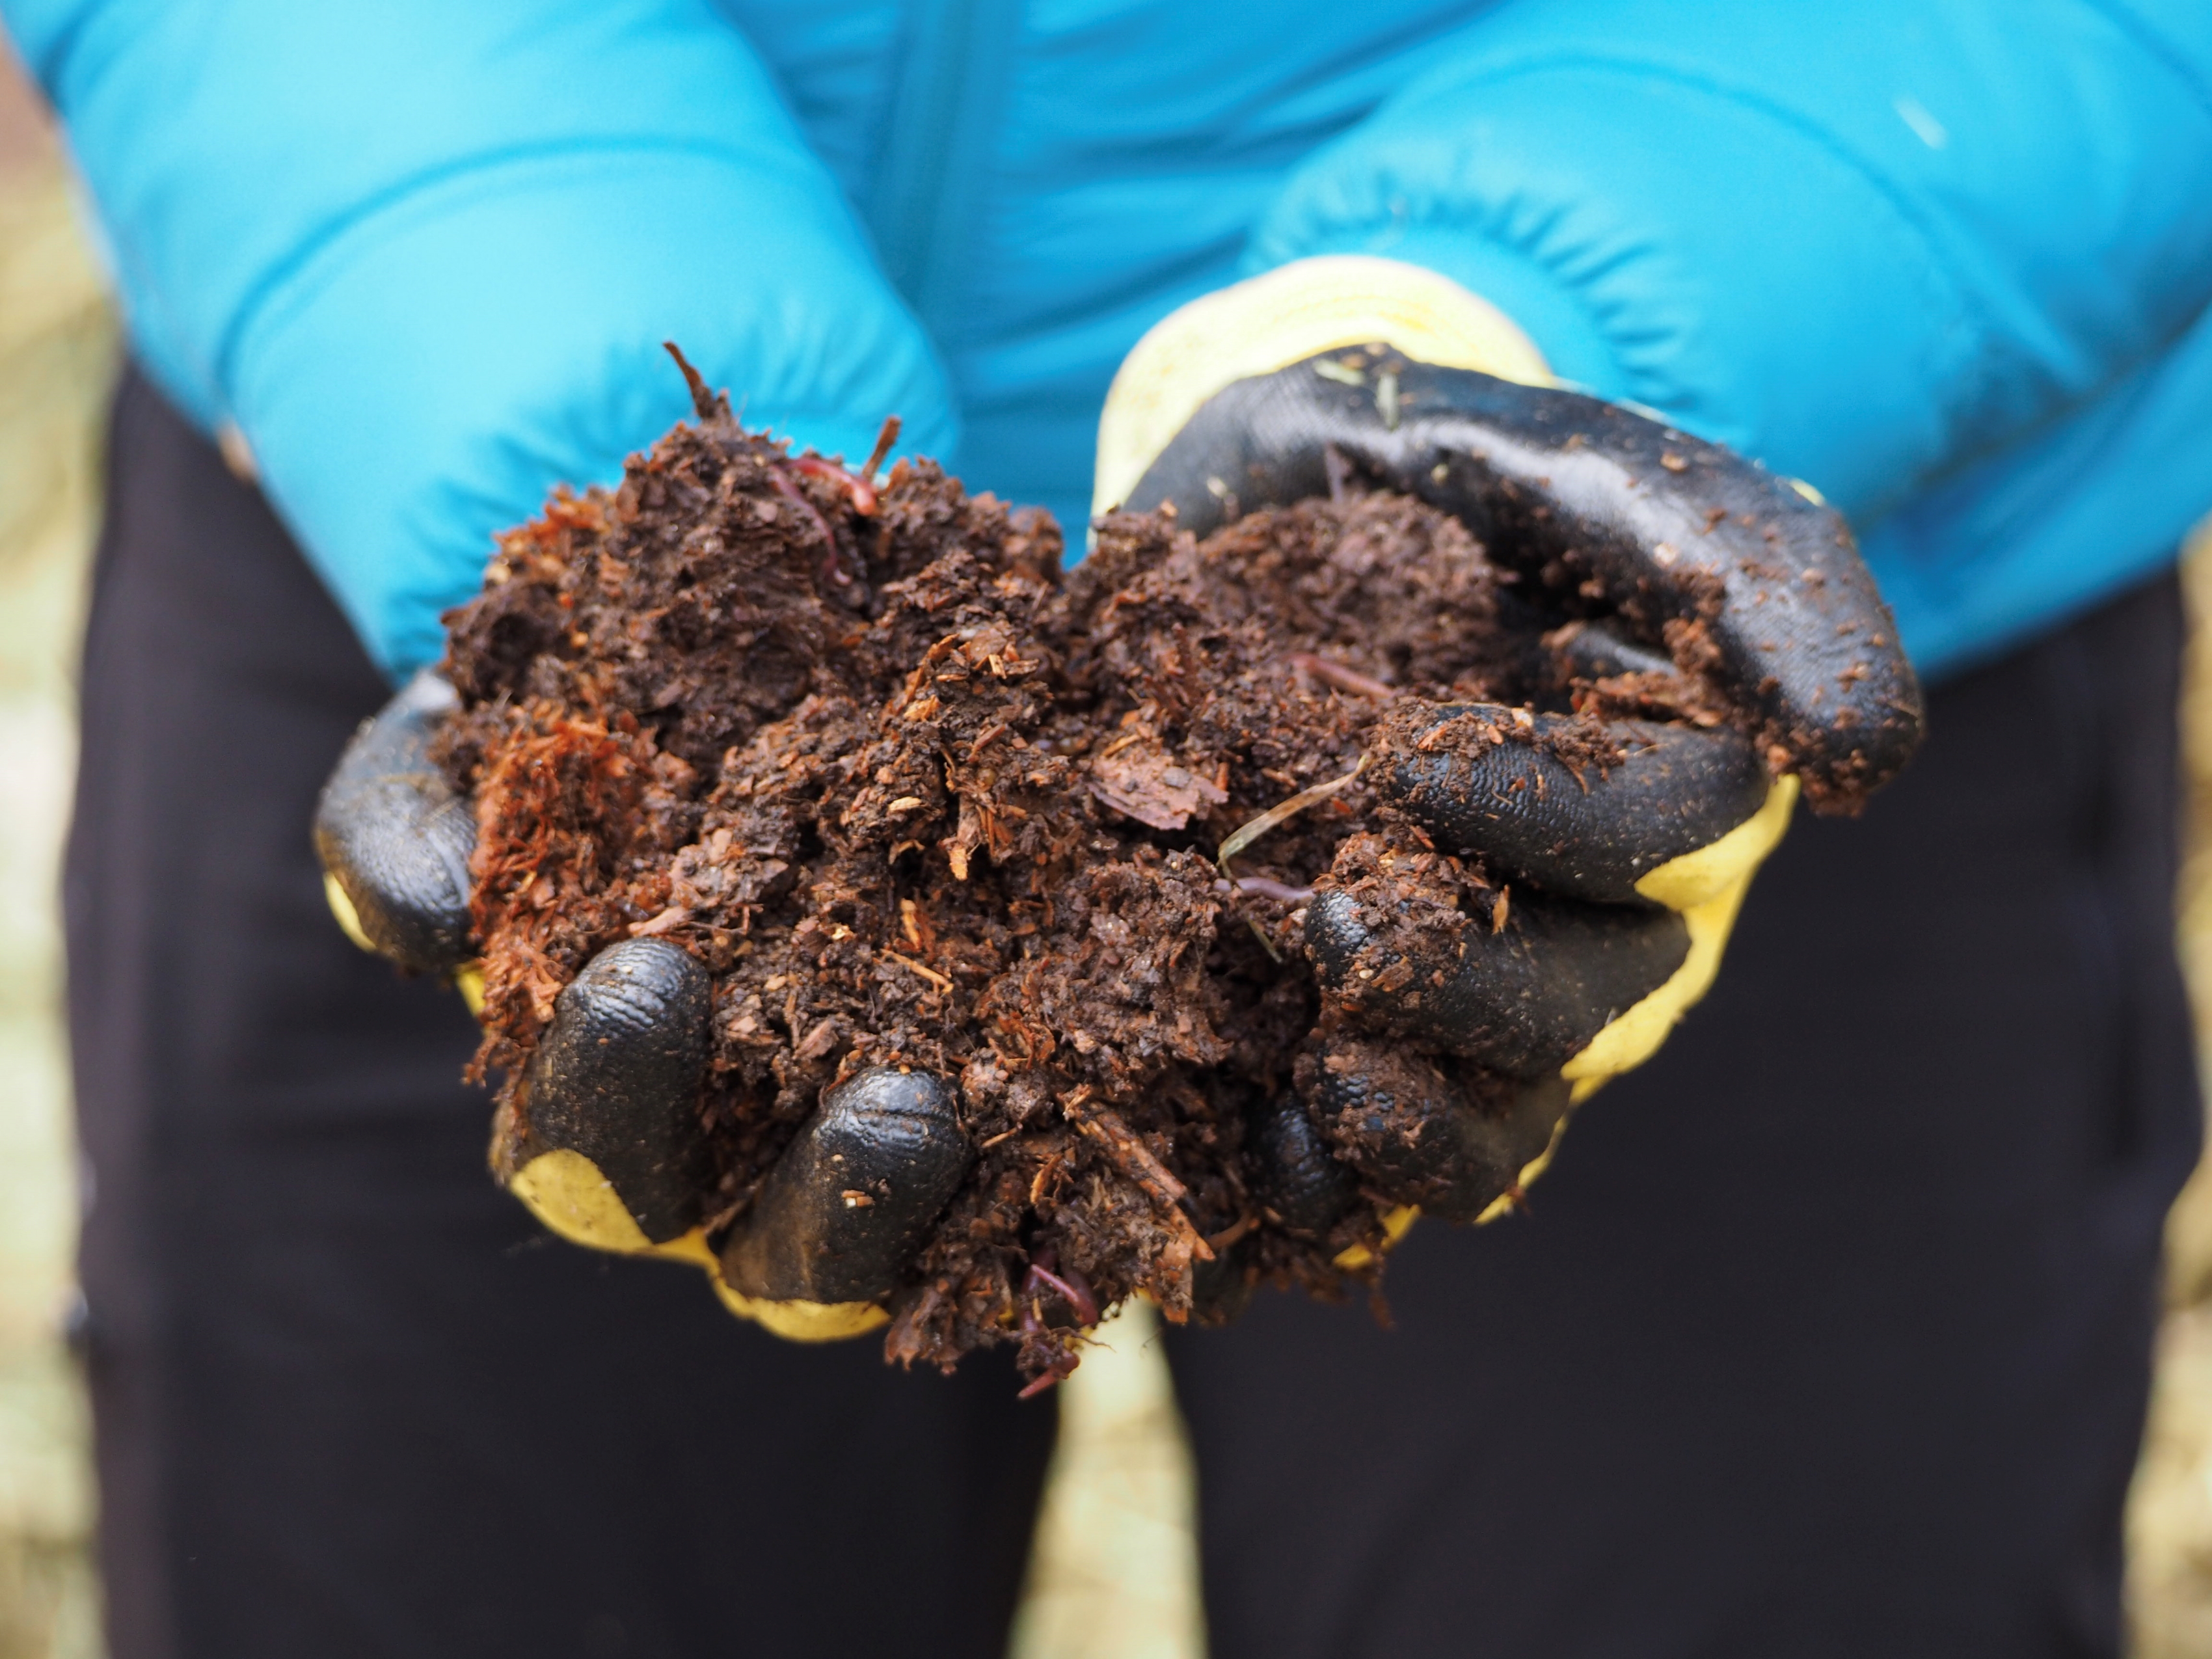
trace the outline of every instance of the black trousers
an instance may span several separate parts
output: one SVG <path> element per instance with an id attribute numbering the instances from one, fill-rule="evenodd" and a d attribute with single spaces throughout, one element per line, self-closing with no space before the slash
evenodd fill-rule
<path id="1" fill-rule="evenodd" d="M 2178 595 L 2164 580 L 1936 695 L 1926 757 L 1857 823 L 1801 823 L 1759 884 L 1719 988 L 1655 1063 L 1592 1102 L 1527 1215 L 1475 1234 L 1422 1226 L 1393 1266 L 1389 1333 L 1365 1313 L 1264 1296 L 1242 1325 L 1170 1345 L 1199 1460 L 1209 1610 L 1216 1656 L 2060 1655 L 2115 1650 L 2120 1502 L 2141 1427 L 2162 1212 L 2192 1160 L 2198 1123 L 2187 1021 L 2171 945 Z M 1001 1645 L 1052 1424 L 987 1359 L 951 1382 L 884 1372 L 871 1344 L 792 1349 L 726 1318 L 682 1270 L 592 1257 L 545 1240 L 483 1175 L 484 1101 L 454 1081 L 472 1034 L 453 999 L 353 951 L 327 921 L 305 833 L 314 792 L 350 727 L 385 695 L 331 605 L 256 497 L 137 380 L 121 393 L 84 679 L 85 753 L 67 879 L 71 1013 L 93 1201 L 83 1240 L 112 1643 L 117 1659 L 993 1653 Z"/>

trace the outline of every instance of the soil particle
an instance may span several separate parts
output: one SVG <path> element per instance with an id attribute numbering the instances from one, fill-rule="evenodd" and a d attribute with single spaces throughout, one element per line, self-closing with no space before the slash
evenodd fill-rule
<path id="1" fill-rule="evenodd" d="M 955 1079 L 978 1160 L 894 1300 L 890 1356 L 945 1367 L 980 1344 L 1015 1341 L 1033 1376 L 1071 1369 L 1085 1310 L 1146 1291 L 1177 1322 L 1218 1305 L 1199 1280 L 1268 1281 L 1332 1297 L 1374 1280 L 1381 1242 L 1380 1206 L 1363 1205 L 1325 1234 L 1289 1225 L 1255 1194 L 1243 1147 L 1291 1091 L 1291 1066 L 1322 1011 L 1294 918 L 1317 884 L 1351 880 L 1370 902 L 1492 927 L 1508 900 L 1474 863 L 1440 856 L 1353 777 L 1378 721 L 1416 732 L 1443 702 L 1582 707 L 1571 763 L 1612 764 L 1604 717 L 1713 719 L 1719 702 L 1695 671 L 1582 678 L 1503 616 L 1506 584 L 1461 523 L 1402 496 L 1358 494 L 1248 515 L 1200 544 L 1165 514 L 1102 519 L 1091 556 L 1061 577 L 1059 528 L 910 460 L 878 481 L 745 431 L 719 401 L 632 461 L 618 489 L 558 496 L 540 518 L 504 536 L 480 597 L 450 614 L 447 672 L 463 698 L 439 756 L 479 812 L 474 912 L 487 985 L 477 1071 L 519 1076 L 568 981 L 611 943 L 653 934 L 692 952 L 714 976 L 713 1057 L 698 1108 L 710 1139 L 715 1226 L 738 1217 L 823 1090 L 867 1066 L 923 1066 Z M 1236 854 L 1225 874 L 1215 854 L 1237 827 L 1318 786 L 1335 783 Z M 1696 671 L 1696 640 L 1685 634 L 1674 658 Z M 1527 740 L 1510 720 L 1492 740 Z"/>

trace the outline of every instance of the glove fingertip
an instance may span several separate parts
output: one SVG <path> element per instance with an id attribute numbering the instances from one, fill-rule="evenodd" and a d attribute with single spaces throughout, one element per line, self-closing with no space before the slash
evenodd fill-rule
<path id="1" fill-rule="evenodd" d="M 1517 1183 L 1522 1170 L 1544 1153 L 1569 1105 L 1567 1085 L 1557 1076 L 1520 1081 L 1482 1073 L 1454 1074 L 1433 1059 L 1372 1042 L 1340 1039 L 1299 1057 L 1297 1085 L 1332 1142 L 1383 1197 L 1451 1221 L 1476 1221 Z"/>
<path id="2" fill-rule="evenodd" d="M 450 972 L 471 956 L 470 864 L 477 839 L 473 815 L 428 754 L 431 738 L 456 701 L 451 687 L 428 672 L 419 675 L 350 739 L 318 800 L 312 835 L 318 858 L 346 908 L 331 905 L 351 937 L 412 972 Z"/>
<path id="3" fill-rule="evenodd" d="M 1601 903 L 1637 905 L 1647 901 L 1638 884 L 1652 870 L 1720 840 L 1756 815 L 1769 796 L 1768 775 L 1751 744 L 1741 733 L 1638 720 L 1594 723 L 1577 717 L 1483 705 L 1409 705 L 1389 715 L 1376 731 L 1377 788 L 1450 852 L 1484 859 L 1493 877 L 1532 883 L 1552 894 Z"/>
<path id="4" fill-rule="evenodd" d="M 1346 1164 L 1334 1156 L 1328 1140 L 1303 1099 L 1291 1092 L 1263 1107 L 1250 1124 L 1249 1157 L 1255 1195 L 1291 1231 L 1317 1237 L 1324 1237 L 1358 1201 L 1357 1182 Z"/>
<path id="5" fill-rule="evenodd" d="M 572 1152 L 594 1166 L 651 1243 L 662 1244 L 699 1223 L 708 1147 L 697 1103 L 708 1051 L 710 995 L 708 972 L 693 957 L 663 939 L 647 938 L 618 942 L 599 953 L 558 995 L 551 1024 L 531 1055 L 517 1093 L 513 1139 L 498 1155 L 514 1178 L 548 1152 Z"/>
<path id="6" fill-rule="evenodd" d="M 954 1091 L 943 1080 L 927 1073 L 876 1066 L 830 1089 L 767 1177 L 747 1214 L 736 1225 L 720 1251 L 724 1278 L 732 1291 L 756 1300 L 835 1304 L 878 1302 L 891 1293 L 929 1226 L 945 1208 L 974 1162 L 976 1152 L 958 1120 Z"/>

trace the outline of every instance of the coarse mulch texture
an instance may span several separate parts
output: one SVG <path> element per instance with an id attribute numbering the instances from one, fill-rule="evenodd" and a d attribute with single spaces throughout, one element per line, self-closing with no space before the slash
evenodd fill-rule
<path id="1" fill-rule="evenodd" d="M 1322 1008 L 1299 944 L 1300 904 L 1317 883 L 1391 880 L 1481 916 L 1494 896 L 1476 863 L 1439 854 L 1354 776 L 1380 720 L 1404 730 L 1427 702 L 1473 699 L 1582 707 L 1588 757 L 1609 753 L 1599 714 L 1712 720 L 1711 691 L 1689 675 L 1572 683 L 1499 570 L 1460 522 L 1397 495 L 1358 492 L 1249 515 L 1199 544 L 1167 514 L 1103 518 L 1091 556 L 1061 575 L 1062 535 L 1048 517 L 967 493 L 931 462 L 901 460 L 882 481 L 746 431 L 710 398 L 606 491 L 558 496 L 541 518 L 504 536 L 480 597 L 451 614 L 447 673 L 464 704 L 441 738 L 440 760 L 477 802 L 475 911 L 487 982 L 479 1066 L 516 1078 L 571 976 L 610 943 L 654 934 L 691 951 L 714 975 L 714 1059 L 698 1103 L 714 1150 L 715 1225 L 738 1216 L 823 1089 L 864 1066 L 903 1064 L 954 1078 L 978 1161 L 894 1299 L 889 1356 L 947 1366 L 980 1344 L 1017 1340 L 1030 1372 L 1066 1371 L 1079 1342 L 1074 1311 L 1024 1296 L 1035 1262 L 1109 1305 L 1143 1290 L 1174 1320 L 1205 1316 L 1255 1279 L 1335 1297 L 1380 1273 L 1381 1200 L 1319 1237 L 1292 1232 L 1255 1200 L 1242 1155 L 1248 1115 L 1282 1095 Z M 1239 826 L 1314 789 L 1306 804 L 1221 865 L 1217 853 Z"/>

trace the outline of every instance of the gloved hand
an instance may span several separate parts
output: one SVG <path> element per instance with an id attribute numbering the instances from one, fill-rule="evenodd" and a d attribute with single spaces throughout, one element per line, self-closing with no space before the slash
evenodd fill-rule
<path id="1" fill-rule="evenodd" d="M 714 1188 L 697 1100 L 709 1050 L 710 989 L 706 969 L 677 945 L 639 937 L 603 949 L 558 995 L 552 1020 L 495 1124 L 490 1159 L 496 1176 L 550 1230 L 589 1248 L 690 1261 L 703 1267 L 731 1310 L 788 1339 L 820 1341 L 858 1334 L 886 1322 L 884 1300 L 974 1159 L 948 1085 L 927 1074 L 884 1067 L 860 1072 L 827 1091 L 740 1220 L 726 1225 L 708 1212 Z M 470 960 L 470 860 L 477 836 L 473 816 L 428 753 L 440 723 L 457 704 L 453 689 L 426 670 L 358 732 L 319 799 L 313 834 L 332 908 L 356 942 L 414 972 L 450 974 L 475 1007 L 482 989 Z"/>
<path id="2" fill-rule="evenodd" d="M 1365 1189 L 1395 1205 L 1469 1221 L 1498 1214 L 1541 1170 L 1571 1104 L 1649 1057 L 1710 984 L 1753 872 L 1780 838 L 1801 788 L 1817 809 L 1850 811 L 1904 763 L 1921 736 L 1921 694 L 1844 522 L 1810 490 L 1642 414 L 1541 383 L 1541 358 L 1507 319 L 1437 276 L 1378 259 L 1322 258 L 1198 301 L 1140 343 L 1118 376 L 1101 428 L 1099 507 L 1172 507 L 1200 536 L 1241 512 L 1322 494 L 1355 475 L 1457 514 L 1514 574 L 1532 634 L 1551 628 L 1564 678 L 1695 667 L 1725 692 L 1735 718 L 1714 727 L 1614 722 L 1618 755 L 1577 753 L 1572 716 L 1486 706 L 1413 706 L 1380 720 L 1365 762 L 1374 785 L 1433 845 L 1348 850 L 1304 912 L 1304 942 L 1325 994 L 1323 1018 L 1296 1069 L 1298 1098 L 1271 1107 L 1251 1140 L 1271 1206 L 1291 1225 L 1322 1233 Z M 1486 915 L 1463 915 L 1438 854 L 1477 858 L 1499 888 Z"/>

